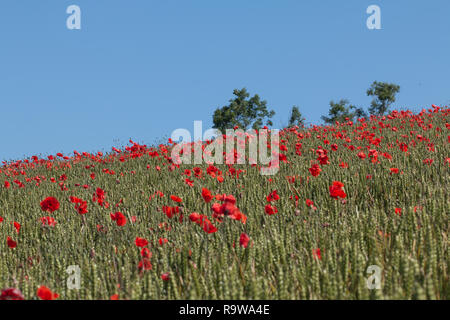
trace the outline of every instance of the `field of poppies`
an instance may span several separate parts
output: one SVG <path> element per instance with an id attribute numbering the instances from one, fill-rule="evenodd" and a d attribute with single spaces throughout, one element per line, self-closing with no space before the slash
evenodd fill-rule
<path id="1" fill-rule="evenodd" d="M 113 147 L 111 152 L 59 154 L 5 163 L 0 167 L 0 299 L 443 299 L 450 299 L 449 270 L 450 155 L 450 108 L 433 106 L 418 113 L 394 111 L 388 115 L 328 126 L 294 127 L 280 131 L 279 172 L 273 176 L 261 175 L 259 165 L 175 164 L 171 157 L 172 141 L 156 146 L 147 146 L 130 141 L 130 145 Z M 369 286 L 377 282 L 369 266 L 380 269 L 379 289 Z"/>

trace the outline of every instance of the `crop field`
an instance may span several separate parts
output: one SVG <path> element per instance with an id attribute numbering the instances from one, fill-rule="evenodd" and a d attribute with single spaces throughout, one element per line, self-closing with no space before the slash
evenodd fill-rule
<path id="1" fill-rule="evenodd" d="M 4 162 L 0 169 L 0 299 L 344 299 L 449 299 L 450 127 L 450 108 L 433 106 L 418 113 L 407 111 L 394 111 L 383 117 L 372 117 L 329 126 L 293 127 L 280 130 L 278 173 L 262 176 L 259 165 L 243 164 L 176 164 L 170 155 L 175 142 L 149 146 L 130 141 L 128 146 L 117 146 L 107 153 L 75 152 L 69 155 L 35 156 L 19 161 Z"/>

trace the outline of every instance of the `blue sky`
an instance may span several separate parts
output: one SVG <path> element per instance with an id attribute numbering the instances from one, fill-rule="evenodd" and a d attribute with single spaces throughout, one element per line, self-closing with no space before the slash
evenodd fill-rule
<path id="1" fill-rule="evenodd" d="M 377 0 L 313 1 L 283 0 L 132 0 L 69 0 L 0 0 L 0 160 L 17 159 L 37 154 L 107 151 L 132 139 L 139 142 L 150 144 L 171 133 L 175 128 L 186 128 L 193 132 L 193 120 L 203 120 L 204 129 L 212 126 L 212 114 L 216 108 L 225 105 L 232 96 L 232 89 L 246 87 L 251 94 L 258 93 L 276 113 L 274 127 L 279 128 L 286 124 L 292 105 L 297 105 L 309 123 L 320 123 L 320 116 L 328 113 L 329 100 L 346 98 L 358 106 L 368 107 L 371 99 L 364 93 L 374 80 L 394 82 L 402 87 L 395 107 L 419 109 L 435 104 L 450 104 L 450 1 Z M 373 3 L 381 7 L 381 30 L 368 30 L 366 26 L 366 8 Z M 81 7 L 81 30 L 68 30 L 66 26 L 66 8 L 73 4 Z"/>

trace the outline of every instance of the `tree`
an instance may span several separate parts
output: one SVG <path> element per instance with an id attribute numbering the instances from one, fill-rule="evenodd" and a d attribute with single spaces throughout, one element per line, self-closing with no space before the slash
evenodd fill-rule
<path id="1" fill-rule="evenodd" d="M 356 109 L 354 105 L 349 105 L 349 101 L 345 99 L 341 99 L 340 101 L 336 103 L 333 101 L 330 102 L 329 117 L 323 116 L 321 117 L 325 122 L 329 124 L 333 124 L 337 121 L 341 123 L 345 122 L 347 118 L 351 121 L 354 117 L 356 112 L 351 112 L 351 110 Z"/>
<path id="2" fill-rule="evenodd" d="M 355 117 L 360 118 L 368 118 L 368 116 L 366 112 L 363 108 L 356 108 L 355 111 Z"/>
<path id="3" fill-rule="evenodd" d="M 293 106 L 291 110 L 289 121 L 289 127 L 298 126 L 303 126 L 304 122 L 304 118 L 302 118 L 302 115 L 299 110 L 298 106 Z"/>
<path id="4" fill-rule="evenodd" d="M 399 92 L 401 86 L 394 84 L 390 83 L 380 82 L 374 81 L 371 86 L 367 91 L 367 95 L 375 98 L 372 101 L 369 110 L 369 114 L 374 115 L 381 116 L 387 112 L 390 106 L 396 99 L 395 95 Z"/>
<path id="5" fill-rule="evenodd" d="M 257 94 L 250 98 L 249 94 L 245 88 L 240 90 L 236 89 L 232 93 L 237 97 L 229 100 L 230 104 L 221 108 L 216 109 L 213 115 L 213 127 L 219 130 L 224 134 L 226 129 L 229 129 L 237 125 L 240 129 L 247 130 L 250 126 L 254 129 L 258 129 L 262 127 L 265 119 L 265 124 L 269 126 L 273 124 L 270 119 L 274 116 L 275 112 L 272 110 L 268 111 L 267 106 L 267 102 L 264 100 L 260 100 L 260 98 Z"/>

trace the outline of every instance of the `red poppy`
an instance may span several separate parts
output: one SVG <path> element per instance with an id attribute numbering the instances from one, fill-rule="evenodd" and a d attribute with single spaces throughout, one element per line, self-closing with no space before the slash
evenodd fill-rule
<path id="1" fill-rule="evenodd" d="M 0 300 L 24 300 L 24 298 L 20 290 L 16 288 L 7 288 L 9 289 L 4 289 L 1 291 Z"/>
<path id="2" fill-rule="evenodd" d="M 242 233 L 240 237 L 240 238 L 239 242 L 241 247 L 247 248 L 250 238 L 249 237 L 246 233 Z"/>
<path id="3" fill-rule="evenodd" d="M 42 226 L 49 225 L 47 226 L 52 226 L 52 227 L 56 225 L 57 223 L 55 219 L 51 217 L 41 217 L 40 220 L 42 224 Z"/>
<path id="4" fill-rule="evenodd" d="M 167 243 L 168 243 L 168 239 L 164 238 L 160 238 L 159 241 L 158 241 L 161 246 Z"/>
<path id="5" fill-rule="evenodd" d="M 124 215 L 120 212 L 113 213 L 111 213 L 110 216 L 113 221 L 116 221 L 116 224 L 119 226 L 124 226 L 126 223 L 126 219 Z"/>
<path id="6" fill-rule="evenodd" d="M 205 189 L 207 188 L 202 188 L 202 196 L 205 202 L 208 203 L 213 199 L 213 197 L 210 191 L 211 190 Z"/>
<path id="7" fill-rule="evenodd" d="M 152 265 L 150 259 L 148 258 L 144 258 L 139 262 L 138 267 L 138 269 L 141 271 L 145 271 L 150 270 L 152 269 Z"/>
<path id="8" fill-rule="evenodd" d="M 224 202 L 228 202 L 232 204 L 235 204 L 236 202 L 235 196 L 231 195 L 221 194 L 223 195 L 216 195 L 216 200 Z"/>
<path id="9" fill-rule="evenodd" d="M 193 222 L 194 222 L 200 226 L 202 226 L 204 231 L 208 233 L 213 233 L 217 231 L 218 230 L 209 220 L 206 215 L 201 215 L 195 212 L 194 212 L 190 214 L 189 219 Z"/>
<path id="10" fill-rule="evenodd" d="M 75 207 L 78 213 L 82 215 L 87 213 L 88 212 L 87 207 L 87 201 L 83 201 L 83 200 L 76 197 L 72 197 L 71 195 L 70 200 L 71 202 L 76 204 Z"/>
<path id="11" fill-rule="evenodd" d="M 136 237 L 135 242 L 136 246 L 139 247 L 144 247 L 148 245 L 148 241 L 144 238 Z"/>
<path id="12" fill-rule="evenodd" d="M 58 294 L 53 292 L 48 288 L 45 286 L 40 286 L 37 291 L 37 296 L 42 300 L 53 300 L 58 298 L 59 296 Z"/>
<path id="13" fill-rule="evenodd" d="M 321 249 L 319 248 L 315 248 L 317 249 L 313 249 L 313 257 L 316 259 L 320 260 L 322 259 L 321 254 Z"/>
<path id="14" fill-rule="evenodd" d="M 93 195 L 93 201 L 98 203 L 101 207 L 102 206 L 106 205 L 105 199 L 106 195 L 104 190 L 100 188 L 97 188 L 95 193 Z"/>
<path id="15" fill-rule="evenodd" d="M 272 206 L 269 204 L 268 204 L 265 206 L 265 210 L 266 214 L 271 215 L 272 215 L 278 212 L 278 210 L 276 206 Z"/>
<path id="16" fill-rule="evenodd" d="M 163 281 L 167 281 L 171 278 L 170 277 L 169 273 L 165 273 L 161 274 L 161 278 Z"/>
<path id="17" fill-rule="evenodd" d="M 400 216 L 401 216 L 402 210 L 401 208 L 395 208 L 395 214 L 399 215 Z"/>
<path id="18" fill-rule="evenodd" d="M 317 177 L 320 173 L 322 170 L 318 164 L 313 164 L 311 168 L 309 168 L 310 173 L 315 177 Z"/>
<path id="19" fill-rule="evenodd" d="M 270 202 L 279 200 L 280 198 L 277 192 L 277 190 L 275 190 L 271 192 L 266 198 L 267 201 Z"/>
<path id="20" fill-rule="evenodd" d="M 177 196 L 173 195 L 171 195 L 170 198 L 174 201 L 178 203 L 181 203 L 182 201 L 182 199 Z"/>
<path id="21" fill-rule="evenodd" d="M 10 188 L 10 183 L 7 181 L 4 182 L 4 186 L 6 189 Z"/>
<path id="22" fill-rule="evenodd" d="M 16 231 L 18 235 L 21 227 L 21 224 L 15 221 L 13 223 L 14 227 L 16 230 Z"/>
<path id="23" fill-rule="evenodd" d="M 235 205 L 236 199 L 231 195 L 226 196 L 225 194 L 221 196 L 216 196 L 216 199 L 220 199 L 225 202 L 221 205 L 217 203 L 213 204 L 211 209 L 213 210 L 213 218 L 221 222 L 223 217 L 226 216 L 231 219 L 235 220 L 240 221 L 245 224 L 247 218 Z"/>
<path id="24" fill-rule="evenodd" d="M 342 189 L 344 185 L 342 182 L 337 181 L 333 181 L 332 187 L 331 185 L 329 188 L 330 196 L 336 199 L 341 198 L 346 198 L 347 195 L 346 194 Z"/>
<path id="25" fill-rule="evenodd" d="M 163 206 L 162 209 L 162 210 L 167 216 L 170 220 L 175 214 L 179 213 L 179 208 L 178 206 L 172 207 L 167 206 Z"/>
<path id="26" fill-rule="evenodd" d="M 111 300 L 119 300 L 119 295 L 117 294 L 115 294 L 111 296 L 110 299 Z"/>
<path id="27" fill-rule="evenodd" d="M 147 259 L 151 258 L 152 254 L 149 249 L 144 247 L 144 248 L 141 249 L 141 253 L 140 253 L 143 258 L 149 258 Z"/>
<path id="28" fill-rule="evenodd" d="M 399 169 L 397 168 L 390 168 L 391 174 L 391 175 L 394 174 L 398 174 L 399 173 Z"/>
<path id="29" fill-rule="evenodd" d="M 53 197 L 47 197 L 47 198 L 43 200 L 40 204 L 43 211 L 53 212 L 59 209 L 60 205 L 57 199 Z"/>
<path id="30" fill-rule="evenodd" d="M 189 219 L 193 222 L 197 222 L 201 217 L 201 215 L 195 212 L 194 212 L 189 215 Z"/>
<path id="31" fill-rule="evenodd" d="M 7 244 L 9 248 L 15 248 L 17 247 L 17 243 L 8 236 L 7 239 Z"/>
<path id="32" fill-rule="evenodd" d="M 218 230 L 206 217 L 203 222 L 203 230 L 208 233 L 208 234 L 217 232 Z"/>

